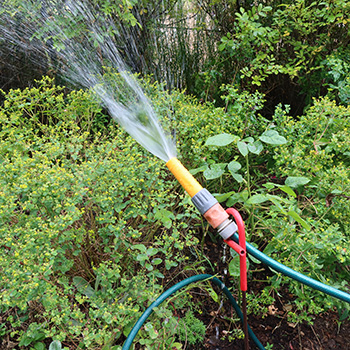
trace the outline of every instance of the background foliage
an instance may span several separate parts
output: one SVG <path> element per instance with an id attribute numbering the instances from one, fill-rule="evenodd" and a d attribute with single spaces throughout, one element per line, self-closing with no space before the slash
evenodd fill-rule
<path id="1" fill-rule="evenodd" d="M 343 0 L 316 2 L 306 0 L 292 1 L 270 1 L 262 3 L 253 1 L 198 1 L 184 2 L 179 0 L 159 1 L 126 1 L 88 0 L 85 4 L 97 10 L 102 23 L 113 23 L 113 28 L 106 28 L 117 43 L 120 53 L 129 66 L 136 72 L 153 75 L 157 80 L 165 82 L 169 89 L 175 87 L 186 90 L 204 100 L 214 101 L 221 106 L 220 90 L 221 84 L 234 84 L 240 91 L 259 91 L 267 96 L 262 113 L 270 117 L 278 103 L 291 105 L 291 115 L 301 115 L 304 107 L 312 103 L 312 98 L 326 94 L 329 88 L 335 89 L 340 100 L 347 100 L 349 83 L 346 79 L 346 71 L 349 65 L 349 3 Z M 20 32 L 21 45 L 11 43 L 11 35 L 0 43 L 0 49 L 3 53 L 1 64 L 9 73 L 3 77 L 0 87 L 25 86 L 32 79 L 48 71 L 52 73 L 59 71 L 59 64 L 54 57 L 37 57 L 31 48 L 34 44 L 30 23 L 37 23 L 38 19 L 52 16 L 61 28 L 70 28 L 64 10 L 65 0 L 44 0 L 36 1 L 6 0 L 1 9 L 2 16 L 1 24 L 14 35 Z M 45 24 L 41 30 L 41 37 L 46 41 L 45 45 L 59 45 L 60 41 L 50 35 L 50 25 Z M 73 32 L 69 29 L 69 36 L 79 38 L 86 28 L 84 22 L 77 22 Z"/>

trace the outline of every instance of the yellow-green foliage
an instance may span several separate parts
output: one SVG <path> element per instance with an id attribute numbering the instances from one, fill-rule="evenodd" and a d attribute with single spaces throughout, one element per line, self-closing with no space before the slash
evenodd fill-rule
<path id="1" fill-rule="evenodd" d="M 171 192 L 173 181 L 167 182 L 163 163 L 145 151 L 104 115 L 89 93 L 80 91 L 63 95 L 62 89 L 53 85 L 49 79 L 45 79 L 32 89 L 10 91 L 0 112 L 0 287 L 0 312 L 6 325 L 1 334 L 11 333 L 11 340 L 19 340 L 19 346 L 27 347 L 47 338 L 70 341 L 91 349 L 111 344 L 129 330 L 143 309 L 143 303 L 153 299 L 162 290 L 161 282 L 167 270 L 184 264 L 183 248 L 197 243 L 186 223 L 186 211 L 181 213 L 183 220 L 175 220 L 176 213 L 170 212 L 176 200 Z M 139 242 L 147 250 L 152 242 L 152 252 L 146 257 L 132 246 Z"/>

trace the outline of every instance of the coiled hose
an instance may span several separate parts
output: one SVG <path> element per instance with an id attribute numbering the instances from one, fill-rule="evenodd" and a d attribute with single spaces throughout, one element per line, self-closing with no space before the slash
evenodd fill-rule
<path id="1" fill-rule="evenodd" d="M 180 289 L 192 283 L 208 279 L 215 284 L 220 287 L 231 303 L 240 319 L 243 320 L 243 315 L 233 296 L 224 284 L 217 278 L 208 274 L 202 274 L 188 278 L 174 285 L 162 294 L 149 306 L 136 323 L 131 331 L 124 344 L 122 350 L 128 350 L 140 328 L 152 312 L 154 307 L 158 306 L 171 295 Z M 304 275 L 278 262 L 261 252 L 250 244 L 246 243 L 247 252 L 263 263 L 267 265 L 274 270 L 283 274 L 297 281 L 348 303 L 350 303 L 350 294 L 347 293 L 322 283 Z M 262 345 L 249 326 L 248 331 L 250 337 L 254 342 L 259 350 L 265 350 L 264 346 Z M 236 233 L 233 238 L 237 243 L 239 241 L 237 233 Z"/>
<path id="2" fill-rule="evenodd" d="M 136 323 L 129 334 L 123 346 L 122 350 L 128 350 L 130 347 L 136 335 L 143 324 L 152 312 L 154 308 L 158 306 L 169 297 L 180 289 L 185 287 L 192 283 L 195 283 L 199 281 L 208 280 L 212 282 L 220 288 L 228 298 L 230 302 L 234 308 L 242 323 L 243 320 L 243 314 L 239 307 L 234 298 L 226 286 L 217 278 L 209 274 L 201 274 L 194 276 L 190 277 L 176 284 L 167 290 L 163 293 L 149 306 Z M 259 350 L 265 350 L 265 349 L 248 325 L 248 332 L 250 337 L 254 342 L 257 346 Z"/>

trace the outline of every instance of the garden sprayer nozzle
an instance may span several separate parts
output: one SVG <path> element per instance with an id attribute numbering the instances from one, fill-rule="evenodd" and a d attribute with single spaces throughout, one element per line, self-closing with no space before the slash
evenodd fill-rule
<path id="1" fill-rule="evenodd" d="M 199 183 L 182 164 L 176 157 L 172 157 L 166 164 L 166 165 L 171 172 L 190 196 L 191 198 L 195 195 L 201 190 L 204 188 L 199 184 Z"/>
<path id="2" fill-rule="evenodd" d="M 219 234 L 225 239 L 227 239 L 233 235 L 237 231 L 237 227 L 234 221 L 230 220 L 229 216 L 213 195 L 206 189 L 202 187 L 199 183 L 182 164 L 178 159 L 174 157 L 165 164 L 175 177 L 190 196 L 195 206 L 206 219 L 213 228 L 217 229 Z"/>

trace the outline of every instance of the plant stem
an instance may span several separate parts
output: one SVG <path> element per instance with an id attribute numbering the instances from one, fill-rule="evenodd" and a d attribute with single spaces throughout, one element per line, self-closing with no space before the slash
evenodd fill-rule
<path id="1" fill-rule="evenodd" d="M 249 158 L 248 153 L 245 157 L 246 161 L 247 175 L 247 188 L 249 199 L 251 196 L 251 186 L 250 175 L 249 162 Z M 254 205 L 252 205 L 252 209 L 250 214 L 249 217 L 249 225 L 251 232 L 254 228 Z"/>
<path id="2" fill-rule="evenodd" d="M 249 162 L 249 158 L 247 154 L 245 157 L 246 161 L 247 175 L 247 189 L 249 197 L 251 197 L 251 190 L 250 185 L 251 187 L 250 179 Z"/>

